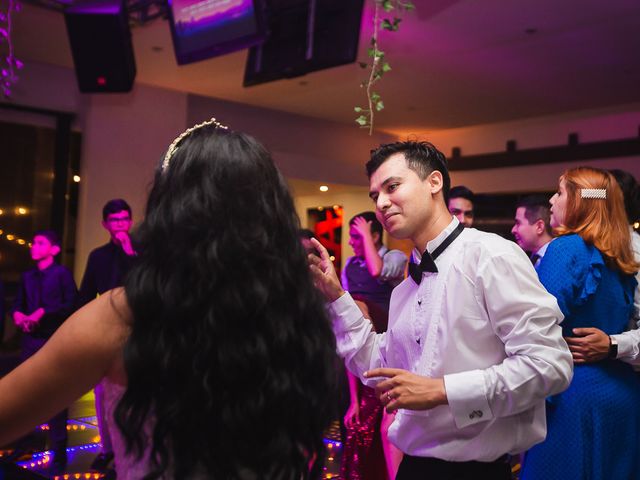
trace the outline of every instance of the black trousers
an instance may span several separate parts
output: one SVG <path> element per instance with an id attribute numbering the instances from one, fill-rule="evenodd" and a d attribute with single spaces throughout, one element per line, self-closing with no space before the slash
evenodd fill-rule
<path id="1" fill-rule="evenodd" d="M 65 450 L 67 445 L 67 428 L 68 410 L 66 408 L 52 417 L 48 422 L 49 430 L 50 448 L 55 452 L 60 452 Z M 46 343 L 47 339 L 37 338 L 25 333 L 22 338 L 22 345 L 21 360 L 25 361 L 36 353 Z M 29 434 L 18 442 L 19 445 L 28 441 Z"/>
<path id="2" fill-rule="evenodd" d="M 511 467 L 508 458 L 506 455 L 493 462 L 481 462 L 477 461 L 459 462 L 451 462 L 435 458 L 419 457 L 410 456 L 405 454 L 399 468 L 396 480 L 511 480 Z"/>

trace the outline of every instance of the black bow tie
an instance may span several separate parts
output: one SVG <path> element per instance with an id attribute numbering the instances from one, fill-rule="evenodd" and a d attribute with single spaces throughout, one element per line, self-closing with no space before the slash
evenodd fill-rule
<path id="1" fill-rule="evenodd" d="M 421 282 L 423 272 L 431 272 L 435 273 L 439 271 L 434 261 L 458 236 L 464 229 L 463 224 L 459 224 L 431 254 L 426 249 L 422 256 L 420 264 L 410 262 L 408 266 L 409 274 L 415 283 L 419 285 Z"/>

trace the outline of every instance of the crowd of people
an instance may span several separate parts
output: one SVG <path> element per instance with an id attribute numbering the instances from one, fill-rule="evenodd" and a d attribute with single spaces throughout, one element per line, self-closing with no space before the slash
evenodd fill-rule
<path id="1" fill-rule="evenodd" d="M 78 294 L 70 272 L 53 261 L 60 247 L 54 232 L 36 232 L 31 253 L 37 267 L 25 273 L 11 315 L 23 334 L 23 363 L 0 380 L 0 445 L 16 439 L 49 418 L 55 465 L 66 463 L 65 408 L 84 392 L 96 386 L 96 405 L 103 450 L 93 464 L 99 470 L 114 461 L 118 479 L 281 479 L 320 478 L 325 454 L 323 435 L 331 421 L 341 415 L 344 426 L 342 477 L 346 479 L 511 479 L 511 456 L 523 454 L 523 480 L 617 479 L 640 480 L 640 377 L 631 366 L 640 364 L 640 298 L 637 277 L 640 266 L 640 238 L 630 225 L 640 217 L 640 189 L 631 174 L 588 167 L 571 168 L 560 175 L 557 192 L 551 199 L 534 196 L 521 199 L 514 212 L 513 241 L 474 228 L 474 194 L 464 186 L 452 187 L 445 156 L 430 142 L 405 141 L 382 145 L 373 151 L 366 166 L 374 210 L 355 215 L 349 222 L 349 242 L 354 252 L 338 276 L 328 250 L 308 231 L 302 231 L 287 186 L 264 147 L 249 135 L 231 131 L 214 119 L 192 127 L 175 139 L 158 165 L 143 220 L 130 238 L 131 210 L 122 199 L 106 203 L 102 219 L 111 241 L 91 253 Z M 383 244 L 383 231 L 414 246 L 410 257 Z M 346 411 L 336 411 L 340 379 L 346 365 L 349 395 Z"/>

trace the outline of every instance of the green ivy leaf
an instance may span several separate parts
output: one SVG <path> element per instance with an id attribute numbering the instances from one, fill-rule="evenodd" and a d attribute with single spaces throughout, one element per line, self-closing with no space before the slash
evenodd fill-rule
<path id="1" fill-rule="evenodd" d="M 394 8 L 392 1 L 393 0 L 382 0 L 381 4 L 383 8 L 386 12 L 389 12 L 393 10 Z"/>
<path id="2" fill-rule="evenodd" d="M 377 111 L 380 111 L 384 109 L 384 105 L 382 101 L 381 100 L 376 103 L 375 107 Z"/>
<path id="3" fill-rule="evenodd" d="M 391 70 L 391 68 L 388 62 L 384 62 L 381 68 L 382 72 L 385 73 Z"/>
<path id="4" fill-rule="evenodd" d="M 394 27 L 392 23 L 387 19 L 383 19 L 380 26 L 381 26 L 382 29 L 392 31 L 394 30 Z"/>
<path id="5" fill-rule="evenodd" d="M 378 103 L 376 102 L 380 101 L 381 97 L 378 93 L 374 92 L 372 92 L 371 97 L 371 101 L 374 103 Z"/>
<path id="6" fill-rule="evenodd" d="M 359 113 L 363 111 L 364 110 L 360 107 L 355 107 L 354 110 L 356 113 Z"/>
<path id="7" fill-rule="evenodd" d="M 361 126 L 366 126 L 368 122 L 367 118 L 365 115 L 361 115 L 354 121 Z"/>

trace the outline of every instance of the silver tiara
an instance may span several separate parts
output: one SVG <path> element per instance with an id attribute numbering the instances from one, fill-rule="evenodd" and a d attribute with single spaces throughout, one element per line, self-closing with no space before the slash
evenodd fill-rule
<path id="1" fill-rule="evenodd" d="M 179 143 L 187 136 L 191 134 L 194 131 L 198 129 L 208 125 L 212 125 L 217 128 L 224 129 L 228 129 L 228 127 L 218 122 L 215 118 L 211 118 L 211 119 L 195 125 L 191 127 L 186 130 L 175 139 L 170 145 L 165 155 L 161 168 L 162 172 L 166 170 L 169 164 L 171 157 L 174 155 L 178 148 Z"/>
<path id="2" fill-rule="evenodd" d="M 606 193 L 606 189 L 602 188 L 581 188 L 581 198 L 596 199 L 607 199 Z"/>

